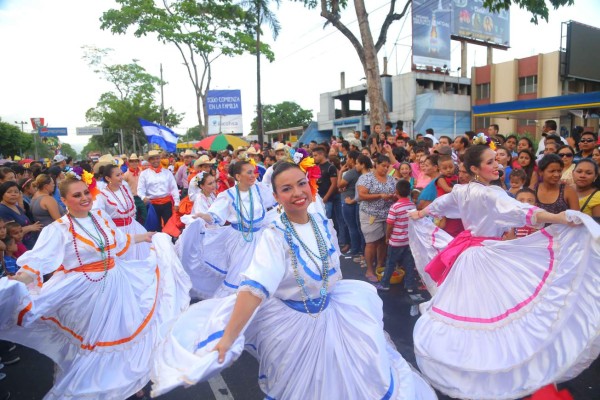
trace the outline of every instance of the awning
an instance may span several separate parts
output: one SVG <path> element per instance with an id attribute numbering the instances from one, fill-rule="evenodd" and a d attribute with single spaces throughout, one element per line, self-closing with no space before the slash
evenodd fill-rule
<path id="1" fill-rule="evenodd" d="M 597 109 L 600 105 L 600 92 L 591 92 L 589 93 L 568 95 L 507 102 L 476 106 L 473 106 L 472 117 L 487 117 L 540 120 L 543 119 L 558 118 L 566 115 L 572 110 Z"/>
<path id="2" fill-rule="evenodd" d="M 325 141 L 329 141 L 331 138 L 331 133 L 323 132 L 319 131 L 317 122 L 312 121 L 309 125 L 302 136 L 297 141 L 306 144 L 307 144 L 314 140 L 318 143 Z"/>

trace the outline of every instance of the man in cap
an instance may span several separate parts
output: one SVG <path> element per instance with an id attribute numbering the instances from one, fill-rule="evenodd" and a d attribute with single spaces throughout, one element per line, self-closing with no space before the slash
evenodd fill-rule
<path id="1" fill-rule="evenodd" d="M 128 169 L 128 158 L 126 154 L 122 154 L 120 157 L 122 163 L 120 168 L 122 173 L 125 173 Z"/>
<path id="2" fill-rule="evenodd" d="M 197 154 L 193 151 L 187 148 L 183 154 L 183 165 L 180 166 L 175 174 L 175 179 L 178 187 L 182 189 L 182 197 L 188 194 L 187 193 L 189 185 L 188 180 L 188 176 L 191 172 L 193 163 L 193 159 L 197 158 Z"/>
<path id="3" fill-rule="evenodd" d="M 146 203 L 152 204 L 159 218 L 164 226 L 171 217 L 173 212 L 173 208 L 179 206 L 180 198 L 179 193 L 175 179 L 172 173 L 161 165 L 161 155 L 159 151 L 155 150 L 151 150 L 148 154 L 149 168 L 141 172 L 138 181 L 138 196 Z"/>
<path id="4" fill-rule="evenodd" d="M 128 185 L 134 197 L 134 200 L 137 210 L 136 220 L 142 224 L 144 223 L 146 216 L 147 211 L 143 201 L 141 199 L 138 194 L 138 183 L 140 174 L 142 170 L 139 165 L 139 158 L 136 153 L 132 153 L 128 158 L 128 167 L 127 171 L 123 175 L 123 179 Z"/>
<path id="5" fill-rule="evenodd" d="M 61 154 L 58 154 L 54 156 L 53 161 L 53 165 L 59 166 L 63 172 L 67 164 L 66 159 L 66 157 Z"/>

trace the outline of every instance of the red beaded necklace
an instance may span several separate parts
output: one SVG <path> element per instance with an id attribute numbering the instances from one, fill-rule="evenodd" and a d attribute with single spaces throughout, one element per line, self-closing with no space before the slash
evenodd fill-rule
<path id="1" fill-rule="evenodd" d="M 123 208 L 123 212 L 117 206 L 117 212 L 121 214 L 128 214 L 134 209 L 135 205 L 134 201 L 130 197 L 126 191 L 124 191 L 122 186 L 120 186 L 119 189 L 120 192 L 123 196 L 125 203 L 125 205 L 121 202 L 118 196 L 107 186 L 107 190 L 113 196 L 120 207 Z"/>
<path id="2" fill-rule="evenodd" d="M 84 270 L 83 273 L 87 280 L 96 283 L 102 281 L 106 278 L 108 271 L 108 264 L 111 257 L 110 245 L 108 236 L 106 233 L 92 214 L 88 212 L 88 215 L 91 219 L 95 229 L 100 234 L 100 238 L 96 237 L 89 232 L 78 222 L 72 219 L 70 213 L 67 213 L 67 217 L 69 221 L 70 225 L 69 229 L 72 234 L 75 253 L 80 266 L 83 266 L 82 260 L 78 250 L 75 226 L 74 221 L 87 234 L 98 247 L 100 250 L 101 258 L 103 262 L 104 270 L 104 274 L 98 279 L 91 278 Z"/>

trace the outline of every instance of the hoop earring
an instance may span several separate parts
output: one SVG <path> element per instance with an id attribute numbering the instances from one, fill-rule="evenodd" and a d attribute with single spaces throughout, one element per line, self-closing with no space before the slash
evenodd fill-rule
<path id="1" fill-rule="evenodd" d="M 480 179 L 479 180 L 479 175 L 476 174 L 475 179 L 475 180 L 479 181 Z"/>

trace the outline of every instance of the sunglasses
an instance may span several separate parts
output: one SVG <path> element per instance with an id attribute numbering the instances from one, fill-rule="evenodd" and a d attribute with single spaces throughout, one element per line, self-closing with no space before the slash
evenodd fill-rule
<path id="1" fill-rule="evenodd" d="M 570 158 L 574 156 L 574 154 L 570 153 L 559 153 L 558 155 L 561 157 L 565 157 Z"/>
<path id="2" fill-rule="evenodd" d="M 581 138 L 580 143 L 592 143 L 596 140 L 592 139 L 582 139 Z"/>

